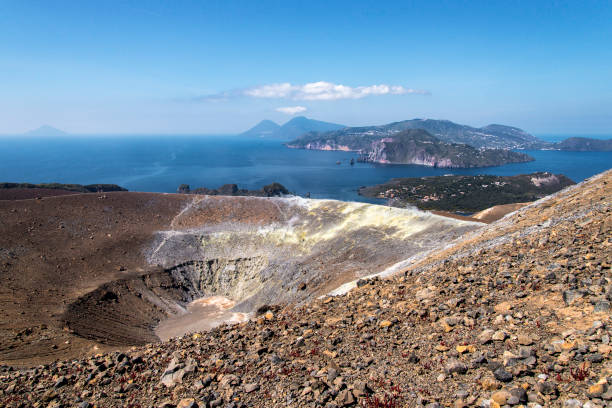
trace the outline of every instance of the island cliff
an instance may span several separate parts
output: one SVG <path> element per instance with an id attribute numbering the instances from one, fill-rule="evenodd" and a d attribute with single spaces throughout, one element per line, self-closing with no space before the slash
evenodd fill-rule
<path id="1" fill-rule="evenodd" d="M 533 161 L 531 157 L 525 154 L 502 149 L 478 149 L 468 145 L 455 143 L 446 143 L 422 129 L 408 129 L 390 136 L 381 136 L 377 134 L 354 134 L 343 131 L 323 133 L 309 133 L 286 145 L 291 148 L 299 148 L 317 150 L 333 150 L 354 151 L 360 154 L 359 160 L 363 162 L 390 164 L 410 164 L 446 168 L 467 168 L 496 166 L 506 164 Z"/>

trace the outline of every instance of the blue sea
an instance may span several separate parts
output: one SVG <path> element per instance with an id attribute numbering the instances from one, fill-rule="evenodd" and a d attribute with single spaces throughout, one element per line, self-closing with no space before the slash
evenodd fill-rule
<path id="1" fill-rule="evenodd" d="M 236 183 L 240 188 L 257 189 L 272 182 L 279 182 L 296 194 L 303 195 L 310 193 L 312 197 L 355 201 L 378 202 L 358 195 L 357 190 L 360 186 L 373 185 L 398 177 L 415 177 L 450 174 L 481 174 L 512 175 L 543 171 L 564 174 L 577 182 L 612 167 L 612 152 L 525 151 L 535 158 L 534 162 L 475 169 L 441 169 L 410 165 L 385 165 L 357 163 L 353 166 L 349 165 L 351 158 L 356 158 L 355 153 L 288 149 L 278 140 L 253 139 L 234 136 L 94 136 L 51 138 L 0 137 L 0 182 L 51 182 L 87 184 L 96 183 L 111 183 L 120 185 L 132 191 L 175 192 L 180 184 L 189 184 L 192 188 L 201 187 L 215 188 L 228 183 Z M 547 135 L 542 139 L 557 140 L 569 136 Z"/>

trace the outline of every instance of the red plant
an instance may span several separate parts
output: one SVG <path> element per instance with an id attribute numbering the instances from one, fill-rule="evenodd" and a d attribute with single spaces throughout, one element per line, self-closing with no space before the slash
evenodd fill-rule
<path id="1" fill-rule="evenodd" d="M 589 377 L 589 372 L 587 368 L 583 366 L 584 367 L 579 367 L 574 370 L 575 369 L 570 369 L 570 374 L 573 378 L 573 379 L 578 381 L 582 381 Z"/>
<path id="2" fill-rule="evenodd" d="M 292 367 L 288 368 L 287 367 L 283 367 L 280 372 L 283 375 L 288 375 L 294 372 L 296 370 Z"/>
<path id="3" fill-rule="evenodd" d="M 368 408 L 394 408 L 399 407 L 399 403 L 396 397 L 385 395 L 383 399 L 379 399 L 379 398 L 375 396 L 371 397 L 365 397 L 362 401 L 362 406 Z"/>

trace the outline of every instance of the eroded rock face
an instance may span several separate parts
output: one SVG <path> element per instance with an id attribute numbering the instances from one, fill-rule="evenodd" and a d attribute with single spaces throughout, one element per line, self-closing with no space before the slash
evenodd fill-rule
<path id="1" fill-rule="evenodd" d="M 166 268 L 179 264 L 192 264 L 209 260 L 258 259 L 238 270 L 231 265 L 216 269 L 222 272 L 202 286 L 206 293 L 227 296 L 238 302 L 237 311 L 250 311 L 263 304 L 282 303 L 297 303 L 328 292 L 343 283 L 384 271 L 413 256 L 422 256 L 432 249 L 448 243 L 465 232 L 479 228 L 481 224 L 450 219 L 411 209 L 399 209 L 360 203 L 350 203 L 328 200 L 242 198 L 238 200 L 207 197 L 196 201 L 175 219 L 174 229 L 160 232 L 156 241 L 147 254 L 149 262 Z M 240 215 L 237 222 L 232 211 L 227 206 L 241 208 L 248 213 Z M 221 218 L 214 218 L 219 213 L 226 215 Z M 230 279 L 230 283 L 223 284 L 223 279 Z M 198 225 L 197 220 L 207 220 Z M 247 212 L 255 208 L 258 212 Z"/>
<path id="2" fill-rule="evenodd" d="M 258 274 L 266 262 L 260 258 L 240 258 L 231 260 L 215 259 L 204 261 L 192 261 L 132 278 L 122 279 L 105 284 L 69 305 L 64 316 L 65 323 L 76 335 L 110 345 L 121 345 L 140 344 L 158 340 L 153 331 L 156 324 L 168 316 L 184 313 L 186 305 L 196 299 L 215 294 L 231 297 L 247 296 L 259 287 Z"/>

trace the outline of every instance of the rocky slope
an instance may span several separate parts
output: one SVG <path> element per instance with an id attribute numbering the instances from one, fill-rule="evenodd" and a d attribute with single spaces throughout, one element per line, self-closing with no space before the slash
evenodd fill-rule
<path id="1" fill-rule="evenodd" d="M 308 134 L 288 144 L 289 148 L 301 148 L 317 150 L 339 150 L 360 152 L 360 161 L 389 164 L 411 164 L 445 168 L 464 168 L 496 166 L 511 163 L 533 161 L 531 157 L 525 154 L 502 149 L 477 149 L 468 145 L 444 142 L 421 129 L 409 129 L 385 137 L 375 134 L 356 134 L 348 133 L 344 130 L 321 134 Z"/>
<path id="2" fill-rule="evenodd" d="M 528 206 L 476 232 L 431 256 L 390 280 L 371 279 L 358 281 L 357 288 L 341 296 L 325 297 L 300 307 L 261 309 L 261 316 L 250 321 L 124 351 L 19 370 L 4 367 L 0 371 L 0 402 L 5 406 L 100 406 L 219 407 L 264 406 L 268 407 L 341 406 L 388 407 L 410 406 L 497 407 L 503 406 L 604 407 L 612 400 L 612 380 L 610 303 L 612 296 L 612 172 L 608 172 Z"/>

